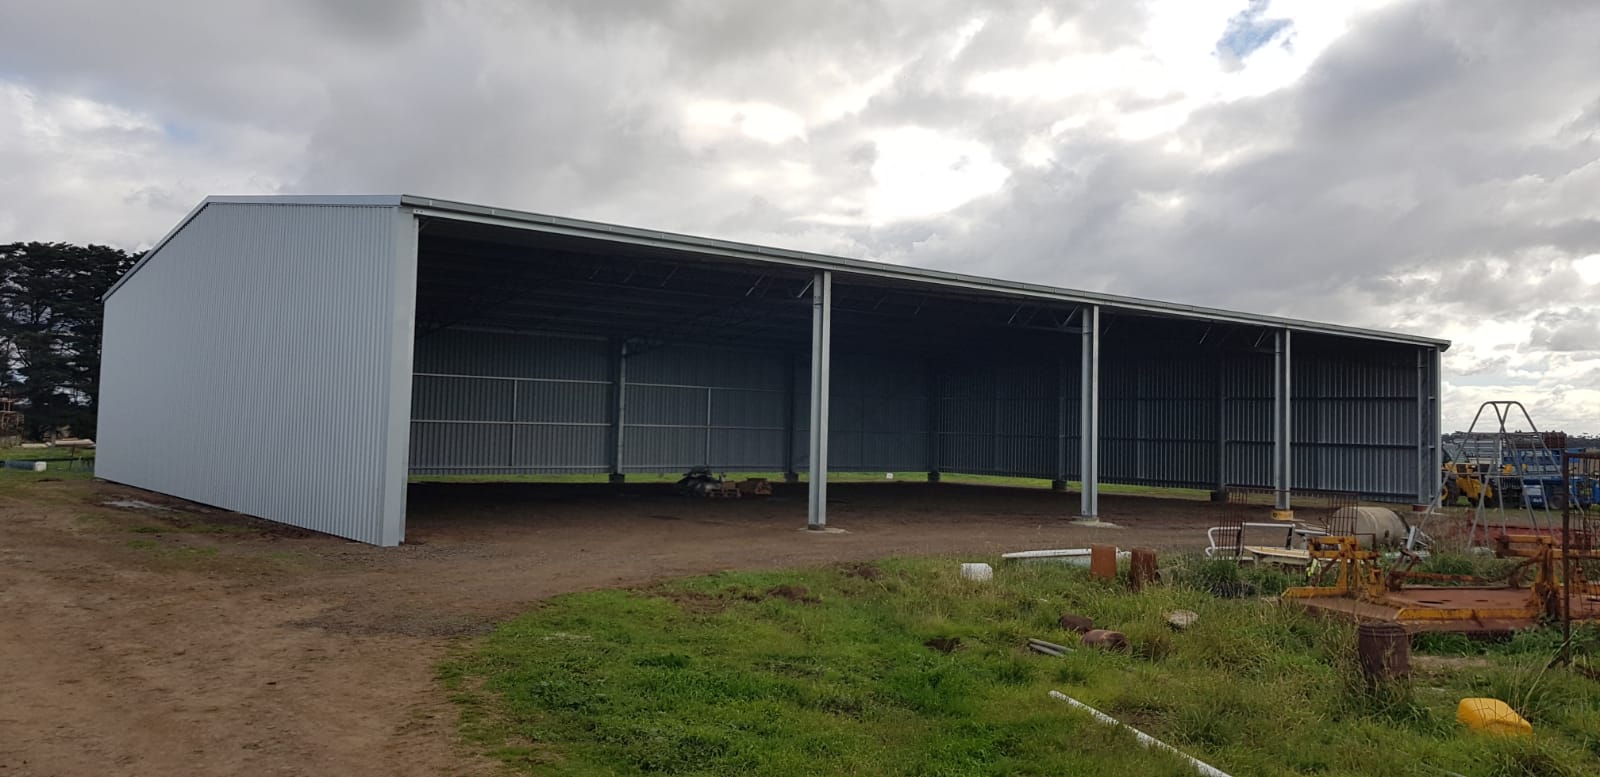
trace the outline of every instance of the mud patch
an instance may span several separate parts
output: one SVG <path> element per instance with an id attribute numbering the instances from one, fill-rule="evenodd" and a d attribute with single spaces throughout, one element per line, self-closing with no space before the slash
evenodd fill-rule
<path id="1" fill-rule="evenodd" d="M 765 593 L 765 598 L 778 598 L 800 603 L 813 604 L 820 603 L 820 597 L 811 594 L 808 589 L 803 586 L 793 585 L 780 585 L 768 589 Z"/>
<path id="2" fill-rule="evenodd" d="M 948 654 L 960 649 L 962 645 L 961 639 L 957 637 L 938 637 L 926 641 L 922 644 L 928 648 L 943 653 Z"/>
<path id="3" fill-rule="evenodd" d="M 697 591 L 671 590 L 657 590 L 649 593 L 655 596 L 671 601 L 686 613 L 698 615 L 716 614 L 726 610 L 733 604 L 729 598 Z"/>

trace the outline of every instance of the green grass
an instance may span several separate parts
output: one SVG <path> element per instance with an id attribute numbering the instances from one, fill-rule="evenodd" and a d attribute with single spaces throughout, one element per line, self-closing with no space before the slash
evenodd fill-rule
<path id="1" fill-rule="evenodd" d="M 28 460 L 65 461 L 72 459 L 72 449 L 64 448 L 33 448 L 7 447 L 0 449 L 0 461 L 11 460 Z M 94 453 L 93 450 L 81 451 L 81 455 L 92 457 Z"/>
<path id="2" fill-rule="evenodd" d="M 46 472 L 33 472 L 7 468 L 0 464 L 0 494 L 12 493 L 27 484 L 50 480 L 80 480 L 93 478 L 92 467 L 85 467 L 80 464 L 70 468 L 70 453 L 65 449 L 27 449 L 12 447 L 0 449 L 0 462 L 11 460 L 40 460 L 48 462 Z"/>
<path id="3" fill-rule="evenodd" d="M 1048 565 L 997 568 L 996 581 L 982 586 L 959 579 L 954 561 L 887 561 L 871 567 L 842 566 L 789 572 L 719 574 L 635 591 L 604 591 L 560 597 L 513 621 L 444 664 L 440 674 L 462 707 L 468 739 L 522 773 L 555 775 L 660 774 L 731 775 L 1175 775 L 1192 773 L 1179 759 L 1139 748 L 1128 734 L 1105 728 L 1045 694 L 1058 688 L 1235 775 L 1438 775 L 1441 768 L 1469 775 L 1592 775 L 1600 750 L 1600 684 L 1563 670 L 1543 670 L 1554 649 L 1548 638 L 1514 640 L 1473 661 L 1473 668 L 1418 675 L 1416 681 L 1370 692 L 1353 663 L 1353 628 L 1255 598 L 1219 599 L 1188 585 L 1158 586 L 1138 595 L 1088 579 L 1081 570 Z M 1463 732 L 1453 720 L 1459 698 L 1495 694 L 1519 706 L 1539 733 L 1531 740 L 1497 740 Z M 1081 649 L 1062 659 L 1024 651 L 1027 637 L 1074 643 L 1055 623 L 1062 612 L 1078 612 L 1125 631 L 1134 646 L 1128 655 Z M 1162 614 L 1176 608 L 1195 610 L 1201 621 L 1182 633 L 1169 629 Z M 948 654 L 925 646 L 932 639 L 959 638 L 961 647 Z M 1192 562 L 1184 579 L 1224 574 Z"/>
<path id="4" fill-rule="evenodd" d="M 603 474 L 472 474 L 468 475 L 413 475 L 409 482 L 419 483 L 606 483 L 608 476 Z M 1173 488 L 1102 483 L 1100 493 L 1126 495 L 1154 496 L 1207 501 L 1211 492 L 1201 489 Z M 1048 489 L 1052 481 L 1047 479 L 1020 477 L 942 473 L 941 482 L 949 483 Z M 834 472 L 829 475 L 829 483 L 891 482 L 886 472 Z M 676 483 L 682 474 L 628 474 L 628 483 Z M 784 480 L 782 472 L 717 472 L 734 480 L 759 476 L 780 483 Z M 925 482 L 927 472 L 896 472 L 892 482 Z M 1066 485 L 1074 491 L 1079 485 L 1075 480 Z M 801 483 L 809 479 L 802 473 Z"/>

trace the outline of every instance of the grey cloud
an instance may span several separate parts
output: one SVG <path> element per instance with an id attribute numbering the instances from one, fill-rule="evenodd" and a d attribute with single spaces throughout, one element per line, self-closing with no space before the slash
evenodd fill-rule
<path id="1" fill-rule="evenodd" d="M 423 0 L 293 0 L 293 4 L 304 6 L 346 39 L 391 42 L 403 42 L 422 29 L 425 19 Z"/>
<path id="2" fill-rule="evenodd" d="M 1477 308 L 1480 315 L 1525 311 L 1587 293 L 1562 268 L 1527 264 L 1527 282 L 1486 284 L 1482 268 L 1489 257 L 1522 262 L 1525 253 L 1546 248 L 1568 259 L 1600 250 L 1591 197 L 1561 196 L 1535 219 L 1513 211 L 1518 186 L 1551 193 L 1596 160 L 1596 145 L 1559 136 L 1555 130 L 1593 100 L 1592 72 L 1600 72 L 1600 50 L 1583 42 L 1600 21 L 1600 8 L 1571 8 L 1571 16 L 1518 12 L 1513 5 L 1478 3 L 1408 3 L 1364 19 L 1320 59 L 1302 82 L 1260 98 L 1211 107 L 1195 115 L 1179 134 L 1198 138 L 1206 156 L 1235 152 L 1238 160 L 1216 169 L 1147 144 L 1068 139 L 1058 146 L 1058 167 L 1018 174 L 1004 200 L 971 206 L 995 227 L 916 261 L 959 262 L 962 254 L 993 250 L 1006 273 L 1032 279 L 1098 281 L 1111 290 L 1349 320 L 1349 312 L 1319 306 L 1332 290 L 1360 286 L 1386 301 Z M 1184 196 L 1184 212 L 1164 217 L 1143 204 L 1147 195 Z M 1399 273 L 1441 273 L 1435 289 L 1385 279 Z"/>
<path id="3" fill-rule="evenodd" d="M 1471 364 L 1464 365 L 1460 364 L 1455 365 L 1453 373 L 1460 376 L 1468 376 L 1504 373 L 1510 367 L 1510 358 L 1505 356 L 1499 356 L 1477 361 Z"/>
<path id="4" fill-rule="evenodd" d="M 1570 352 L 1600 352 L 1600 308 L 1574 308 L 1543 312 L 1537 315 L 1528 342 L 1528 347 L 1537 351 Z"/>

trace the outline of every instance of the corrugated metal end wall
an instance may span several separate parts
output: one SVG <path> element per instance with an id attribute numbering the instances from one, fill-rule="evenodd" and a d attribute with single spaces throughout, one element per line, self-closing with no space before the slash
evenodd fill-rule
<path id="1" fill-rule="evenodd" d="M 402 541 L 405 492 L 403 453 L 389 450 L 403 439 L 408 401 L 415 270 L 415 220 L 395 207 L 256 206 L 208 204 L 106 301 L 96 474 L 103 478 L 313 530 L 386 546 Z"/>
<path id="2" fill-rule="evenodd" d="M 831 469 L 837 471 L 939 471 L 1062 479 L 1078 477 L 1080 364 L 1076 341 L 1033 362 L 1013 358 L 958 361 L 836 352 L 832 374 Z M 604 340 L 444 330 L 418 339 L 410 466 L 417 473 L 606 472 L 612 470 L 615 345 Z M 1102 353 L 1102 481 L 1184 487 L 1271 486 L 1272 356 L 1248 352 L 1155 357 L 1108 345 Z M 724 470 L 805 471 L 807 461 L 809 364 L 804 354 L 671 345 L 627 357 L 623 472 L 680 472 L 698 464 Z M 1420 434 L 1418 392 L 1431 378 L 1396 357 L 1410 352 L 1385 345 L 1380 354 L 1309 349 L 1293 358 L 1294 487 L 1409 500 L 1418 492 Z"/>

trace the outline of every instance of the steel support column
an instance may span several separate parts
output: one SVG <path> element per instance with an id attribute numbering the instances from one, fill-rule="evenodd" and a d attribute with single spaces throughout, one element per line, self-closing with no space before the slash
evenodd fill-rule
<path id="1" fill-rule="evenodd" d="M 1293 478 L 1292 439 L 1291 333 L 1287 330 L 1277 330 L 1274 337 L 1274 390 L 1272 476 L 1275 493 L 1275 511 L 1288 514 L 1291 509 L 1291 495 Z M 1274 516 L 1282 518 L 1292 518 L 1290 514 Z"/>
<path id="2" fill-rule="evenodd" d="M 1439 393 L 1440 381 L 1438 370 L 1438 350 L 1431 348 L 1419 348 L 1417 354 L 1417 428 L 1418 476 L 1416 504 L 1430 505 L 1439 497 L 1442 483 L 1442 453 L 1440 445 Z"/>
<path id="3" fill-rule="evenodd" d="M 1098 516 L 1099 456 L 1099 362 L 1100 339 L 1099 306 L 1086 304 L 1082 309 L 1082 356 L 1080 404 L 1080 458 L 1079 473 L 1081 485 L 1080 500 L 1080 514 L 1085 517 Z"/>
<path id="4" fill-rule="evenodd" d="M 617 340 L 613 346 L 613 390 L 611 420 L 612 449 L 609 480 L 613 483 L 622 483 L 625 479 L 623 472 L 625 449 L 624 435 L 626 402 L 626 369 L 627 347 L 625 340 Z"/>
<path id="5" fill-rule="evenodd" d="M 784 420 L 783 451 L 782 459 L 785 483 L 797 483 L 799 478 L 795 465 L 796 432 L 799 411 L 797 403 L 797 368 L 798 354 L 786 353 L 785 358 Z"/>
<path id="6" fill-rule="evenodd" d="M 383 546 L 399 545 L 405 537 L 412 419 L 412 395 L 414 379 L 416 331 L 416 303 L 419 235 L 422 222 L 410 211 L 398 208 L 391 223 L 393 246 L 390 316 L 386 357 L 389 365 L 382 432 L 379 451 L 383 456 L 382 495 L 378 533 L 366 541 Z M 342 537 L 352 535 L 337 531 Z"/>
<path id="7" fill-rule="evenodd" d="M 1433 447 L 1431 473 L 1437 482 L 1442 476 L 1443 461 L 1442 438 L 1442 352 L 1437 348 L 1428 348 L 1431 364 L 1431 386 L 1433 394 L 1431 443 Z"/>
<path id="8" fill-rule="evenodd" d="M 1216 386 L 1217 396 L 1216 419 L 1217 442 L 1215 476 L 1215 488 L 1212 500 L 1219 501 L 1225 500 L 1228 486 L 1228 447 L 1227 408 L 1228 404 L 1227 391 L 1227 365 L 1225 360 L 1219 360 Z"/>
<path id="9" fill-rule="evenodd" d="M 927 427 L 928 431 L 927 444 L 928 473 L 926 479 L 930 482 L 940 482 L 941 450 L 942 445 L 940 419 L 942 407 L 942 391 L 939 375 L 939 368 L 936 362 L 929 360 L 926 369 L 926 388 L 928 407 Z"/>
<path id="10" fill-rule="evenodd" d="M 1428 469 L 1432 458 L 1429 444 L 1427 438 L 1429 394 L 1427 377 L 1428 367 L 1425 349 L 1418 348 L 1416 354 L 1416 377 L 1415 382 L 1416 406 L 1415 440 L 1417 456 L 1417 504 L 1425 504 L 1431 502 L 1432 498 L 1427 485 Z"/>
<path id="11" fill-rule="evenodd" d="M 831 271 L 823 271 L 816 274 L 812 287 L 812 347 L 811 354 L 809 478 L 807 529 L 818 530 L 825 528 L 826 518 L 828 446 L 829 439 L 832 277 Z"/>
<path id="12" fill-rule="evenodd" d="M 1054 478 L 1051 485 L 1052 490 L 1060 491 L 1065 490 L 1068 477 L 1068 424 L 1069 414 L 1068 389 L 1069 372 L 1066 359 L 1062 358 L 1058 360 L 1058 377 L 1056 390 L 1057 408 L 1055 466 Z"/>

